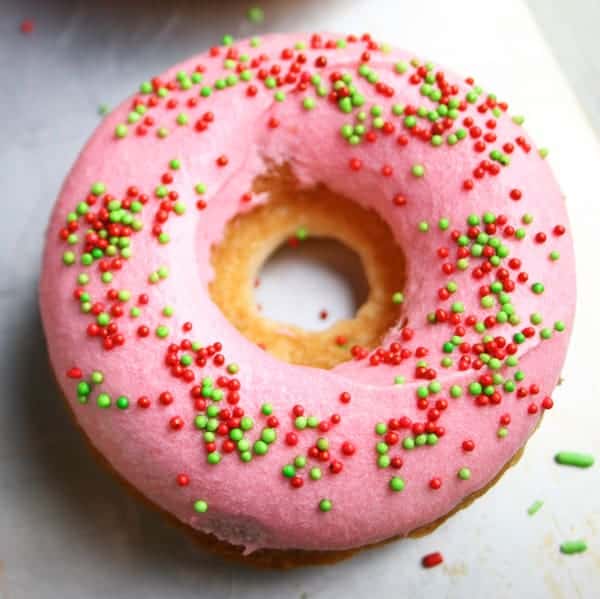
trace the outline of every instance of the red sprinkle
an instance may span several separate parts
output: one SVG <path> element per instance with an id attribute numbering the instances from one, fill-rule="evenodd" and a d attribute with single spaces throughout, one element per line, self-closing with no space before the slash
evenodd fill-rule
<path id="1" fill-rule="evenodd" d="M 424 556 L 421 561 L 424 568 L 431 568 L 437 566 L 443 562 L 443 555 L 439 552 L 434 552 Z"/>
<path id="2" fill-rule="evenodd" d="M 34 21 L 30 19 L 26 19 L 22 21 L 20 26 L 20 30 L 23 34 L 27 35 L 32 33 L 34 29 Z"/>

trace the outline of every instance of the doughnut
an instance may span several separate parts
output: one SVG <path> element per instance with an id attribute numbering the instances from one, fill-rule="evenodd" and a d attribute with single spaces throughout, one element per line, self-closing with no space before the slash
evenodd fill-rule
<path id="1" fill-rule="evenodd" d="M 516 458 L 552 403 L 573 324 L 575 300 L 574 254 L 564 198 L 546 160 L 547 150 L 537 148 L 507 103 L 477 83 L 365 35 L 289 34 L 235 41 L 226 35 L 222 44 L 142 83 L 132 96 L 103 119 L 66 178 L 49 222 L 38 299 L 52 368 L 76 423 L 97 453 L 123 482 L 194 535 L 247 560 L 289 565 L 335 559 L 386 540 L 427 531 L 490 487 Z M 282 244 L 300 245 L 308 238 L 336 238 L 359 255 L 371 289 L 354 318 L 342 320 L 321 331 L 308 331 L 263 317 L 255 305 L 254 282 L 263 262 Z"/>

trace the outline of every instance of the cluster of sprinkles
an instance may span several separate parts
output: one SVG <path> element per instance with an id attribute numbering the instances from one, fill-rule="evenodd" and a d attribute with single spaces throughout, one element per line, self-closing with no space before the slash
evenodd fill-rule
<path id="1" fill-rule="evenodd" d="M 339 394 L 340 412 L 309 414 L 300 403 L 289 409 L 266 401 L 255 414 L 244 408 L 245 387 L 239 374 L 243 367 L 227 358 L 221 342 L 201 343 L 194 339 L 192 322 L 185 322 L 178 331 L 172 324 L 174 308 L 155 302 L 153 290 L 169 277 L 169 264 L 153 264 L 143 289 L 130 290 L 121 285 L 122 273 L 134 257 L 136 236 L 149 234 L 159 248 L 170 244 L 175 220 L 190 214 L 176 188 L 184 159 L 174 156 L 162 169 L 153 189 L 139 189 L 134 182 L 125 189 L 110 189 L 101 181 L 92 181 L 88 192 L 72 209 L 58 235 L 65 248 L 61 260 L 74 273 L 73 301 L 83 317 L 82 333 L 109 353 L 133 342 L 160 342 L 161 364 L 172 376 L 174 385 L 153 396 L 108 395 L 101 369 L 85 374 L 75 365 L 66 373 L 74 382 L 79 403 L 123 411 L 174 408 L 165 419 L 165 432 L 175 435 L 186 429 L 195 430 L 208 467 L 217 467 L 224 459 L 237 459 L 241 465 L 268 458 L 275 443 L 287 447 L 290 459 L 273 467 L 280 481 L 295 492 L 314 484 L 325 490 L 314 509 L 323 515 L 336 509 L 336 498 L 326 494 L 328 477 L 343 476 L 357 451 L 372 452 L 373 467 L 384 474 L 382 486 L 390 500 L 398 501 L 419 483 L 400 474 L 406 460 L 418 460 L 444 442 L 446 413 L 467 402 L 485 411 L 502 405 L 494 431 L 498 444 L 507 437 L 514 414 L 534 415 L 553 407 L 553 402 L 519 366 L 519 356 L 531 345 L 551 340 L 566 330 L 563 321 L 549 321 L 542 310 L 527 314 L 517 299 L 525 293 L 543 302 L 546 285 L 527 270 L 525 247 L 545 253 L 550 264 L 560 260 L 559 243 L 567 229 L 559 222 L 549 230 L 537 229 L 532 215 L 524 213 L 520 219 L 477 209 L 460 223 L 444 216 L 436 224 L 424 220 L 414 224 L 419 232 L 432 238 L 431 249 L 443 280 L 434 297 L 424 325 L 444 332 L 441 347 L 428 347 L 412 327 L 402 326 L 395 341 L 371 351 L 339 334 L 335 344 L 348 349 L 349 357 L 375 368 L 388 368 L 395 386 L 417 382 L 413 399 L 419 418 L 410 418 L 400 405 L 396 417 L 372 423 L 372 447 L 358 447 L 352 438 L 339 439 L 344 411 L 352 408 L 350 392 Z M 273 57 L 261 52 L 259 38 L 252 38 L 248 54 L 235 47 L 231 36 L 223 37 L 223 46 L 211 48 L 207 60 L 222 64 L 221 77 L 208 81 L 206 64 L 197 64 L 192 72 L 180 71 L 171 80 L 156 77 L 142 83 L 125 119 L 113 129 L 116 142 L 155 135 L 158 143 L 180 127 L 190 135 L 207 136 L 217 116 L 202 105 L 213 94 L 236 93 L 249 102 L 259 94 L 268 94 L 274 102 L 297 101 L 306 113 L 328 107 L 343 114 L 346 121 L 336 134 L 351 148 L 393 139 L 398 153 L 410 144 L 427 144 L 434 148 L 470 147 L 474 160 L 456 188 L 467 195 L 481 180 L 501 175 L 517 152 L 529 155 L 532 145 L 523 135 L 501 140 L 496 132 L 499 119 L 507 118 L 508 105 L 466 78 L 466 92 L 432 64 L 415 60 L 380 67 L 375 57 L 389 50 L 366 34 L 330 40 L 316 34 Z M 441 493 L 450 482 L 468 486 L 476 467 L 477 442 L 469 432 L 461 442 L 453 482 L 433 471 L 425 483 L 429 493 Z M 331 54 L 350 45 L 363 45 L 357 67 L 331 71 Z M 193 183 L 194 212 L 210 210 L 206 183 Z M 405 85 L 419 90 L 420 101 L 412 105 L 395 102 L 396 90 Z M 589 456 L 561 452 L 557 462 L 586 468 L 594 462 Z M 428 164 L 416 163 L 407 166 L 409 175 L 419 180 L 428 177 Z M 295 247 L 310 237 L 307 226 L 300 226 L 287 242 Z M 196 415 L 190 423 L 175 412 L 184 401 L 192 403 Z M 352 155 L 344 166 L 352 177 L 364 168 L 361 159 Z M 468 383 L 446 385 L 444 373 L 467 373 Z M 198 516 L 208 511 L 210 498 L 196 498 L 190 507 Z M 183 489 L 193 482 L 187 472 L 176 472 L 172 483 Z M 439 565 L 444 559 L 437 551 L 422 558 L 425 569 Z M 381 164 L 380 176 L 389 179 L 402 161 Z M 214 167 L 226 171 L 230 157 L 225 154 L 214 156 Z M 256 6 L 248 11 L 247 19 L 258 24 L 265 16 Z M 507 202 L 521 202 L 524 193 L 515 187 L 507 192 Z M 411 200 L 399 192 L 391 198 L 399 210 Z M 565 543 L 564 553 L 580 552 L 581 542 Z M 275 133 L 281 124 L 274 115 L 267 121 L 267 129 Z M 390 300 L 400 306 L 407 301 L 401 289 Z M 99 282 L 102 293 L 93 295 L 87 290 L 92 281 Z M 366 91 L 381 97 L 381 103 L 367 103 Z M 239 198 L 242 205 L 253 201 L 248 191 Z M 533 515 L 542 505 L 537 501 L 528 511 Z M 523 117 L 512 117 L 519 126 Z"/>

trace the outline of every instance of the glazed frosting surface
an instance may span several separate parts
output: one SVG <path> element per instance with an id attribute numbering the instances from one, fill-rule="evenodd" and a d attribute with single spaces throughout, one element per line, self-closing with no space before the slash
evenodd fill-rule
<path id="1" fill-rule="evenodd" d="M 574 315 L 575 281 L 572 241 L 563 197 L 548 165 L 509 108 L 485 91 L 437 66 L 422 66 L 411 54 L 363 40 L 323 34 L 318 38 L 298 34 L 267 36 L 258 45 L 250 39 L 200 55 L 170 69 L 107 116 L 89 140 L 63 185 L 49 225 L 40 286 L 40 303 L 51 361 L 61 388 L 86 436 L 122 477 L 154 503 L 189 526 L 251 551 L 262 548 L 345 550 L 407 533 L 438 519 L 492 480 L 533 432 L 559 379 Z M 289 164 L 303 187 L 319 184 L 376 212 L 389 224 L 408 262 L 401 321 L 382 341 L 383 355 L 395 342 L 408 352 L 398 365 L 352 357 L 349 344 L 348 361 L 328 371 L 282 363 L 243 337 L 222 315 L 209 296 L 212 245 L 219 242 L 230 218 L 268 199 L 260 193 L 241 201 L 269 164 Z M 255 425 L 243 433 L 250 447 L 225 452 L 217 432 L 214 453 L 206 448 L 206 424 L 191 391 L 203 378 L 223 376 L 239 380 L 239 406 Z M 132 217 L 144 227 L 130 234 L 129 252 L 115 265 L 106 253 L 88 265 L 81 262 L 88 227 L 84 214 L 97 213 L 105 201 L 148 199 Z M 205 346 L 220 342 L 225 364 L 184 364 L 195 379 L 186 381 L 164 362 L 172 343 L 177 357 L 197 354 L 180 346 L 184 338 Z M 118 339 L 110 350 L 88 326 L 118 324 Z M 291 411 L 295 405 L 320 422 L 339 414 L 339 423 L 307 428 Z M 302 485 L 295 489 L 281 470 L 302 455 L 307 464 L 294 470 Z M 450 118 L 436 93 L 440 83 L 458 104 Z M 165 200 L 177 204 L 157 231 L 157 213 Z M 206 399 L 205 404 L 233 410 L 226 388 L 223 399 Z M 80 223 L 70 242 L 60 236 L 69 220 Z M 320 438 L 329 455 L 308 453 Z M 270 427 L 264 403 L 270 404 L 278 425 Z M 494 256 L 499 260 L 485 273 L 474 272 Z M 309 470 L 319 467 L 322 476 L 312 481 Z M 341 472 L 330 471 L 331 461 L 342 462 Z M 290 431 L 298 437 L 295 446 L 285 442 Z M 109 289 L 127 292 L 107 300 Z M 254 444 L 264 434 L 266 450 Z M 166 391 L 173 398 L 169 403 L 159 400 Z"/>

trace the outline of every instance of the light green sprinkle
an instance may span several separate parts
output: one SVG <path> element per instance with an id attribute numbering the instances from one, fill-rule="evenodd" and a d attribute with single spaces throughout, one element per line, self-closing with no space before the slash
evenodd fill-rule
<path id="1" fill-rule="evenodd" d="M 398 492 L 402 491 L 405 487 L 405 483 L 403 479 L 395 476 L 390 478 L 389 484 L 389 488 L 394 492 Z"/>
<path id="2" fill-rule="evenodd" d="M 395 292 L 392 296 L 392 303 L 397 304 L 402 304 L 404 301 L 404 297 L 403 293 L 399 292 Z"/>
<path id="3" fill-rule="evenodd" d="M 536 514 L 542 507 L 544 503 L 544 502 L 540 500 L 536 500 L 527 510 L 528 515 L 532 516 Z"/>
<path id="4" fill-rule="evenodd" d="M 261 24 L 264 20 L 264 11 L 261 7 L 255 6 L 248 9 L 247 14 L 247 18 L 251 23 L 256 24 Z"/>
<path id="5" fill-rule="evenodd" d="M 585 541 L 580 539 L 581 540 L 575 540 L 567 541 L 563 542 L 560 546 L 560 552 L 564 554 L 569 555 L 585 552 L 587 549 L 587 544 Z"/>
<path id="6" fill-rule="evenodd" d="M 155 332 L 156 336 L 162 339 L 166 338 L 169 334 L 169 328 L 164 325 L 160 325 L 156 328 Z"/>
<path id="7" fill-rule="evenodd" d="M 566 451 L 557 453 L 554 457 L 556 463 L 581 468 L 587 468 L 593 466 L 595 461 L 594 457 L 590 454 Z"/>
<path id="8" fill-rule="evenodd" d="M 419 164 L 412 165 L 411 172 L 414 177 L 420 178 L 424 176 L 425 174 L 425 169 L 423 165 Z"/>

